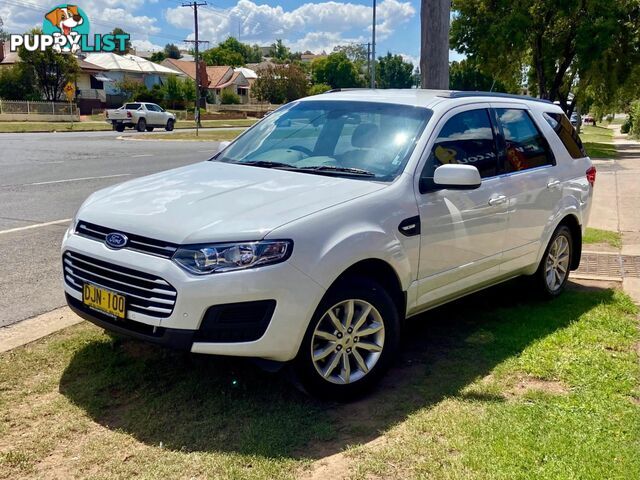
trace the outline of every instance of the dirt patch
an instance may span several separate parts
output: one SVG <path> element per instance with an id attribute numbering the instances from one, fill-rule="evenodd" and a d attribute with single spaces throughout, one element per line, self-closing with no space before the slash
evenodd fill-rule
<path id="1" fill-rule="evenodd" d="M 563 382 L 546 380 L 528 376 L 518 378 L 518 379 L 513 387 L 505 391 L 505 398 L 519 398 L 531 392 L 541 392 L 553 395 L 564 395 L 569 393 L 570 390 Z"/>

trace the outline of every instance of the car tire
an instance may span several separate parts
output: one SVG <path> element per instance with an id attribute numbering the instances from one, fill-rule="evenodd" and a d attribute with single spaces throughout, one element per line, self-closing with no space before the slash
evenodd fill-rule
<path id="1" fill-rule="evenodd" d="M 118 132 L 123 132 L 125 130 L 125 126 L 121 124 L 117 124 L 119 125 L 115 125 L 115 130 Z"/>
<path id="2" fill-rule="evenodd" d="M 140 118 L 137 124 L 137 131 L 140 132 L 144 132 L 146 129 L 146 121 L 144 118 Z"/>
<path id="3" fill-rule="evenodd" d="M 151 126 L 147 126 L 146 129 L 147 132 L 152 132 L 154 129 L 155 128 Z"/>
<path id="4" fill-rule="evenodd" d="M 320 398 L 343 401 L 357 398 L 371 389 L 380 379 L 395 356 L 400 339 L 400 318 L 397 307 L 388 292 L 375 281 L 362 277 L 349 277 L 341 281 L 329 290 L 320 303 L 308 327 L 294 364 L 294 370 L 299 384 L 307 393 Z"/>
<path id="5" fill-rule="evenodd" d="M 173 119 L 169 119 L 166 124 L 165 129 L 167 131 L 173 131 L 175 123 Z"/>
<path id="6" fill-rule="evenodd" d="M 534 281 L 539 292 L 546 298 L 554 298 L 560 295 L 564 290 L 569 277 L 573 250 L 573 241 L 570 229 L 565 225 L 560 225 L 554 232 L 552 236 L 541 260 L 537 271 L 534 276 Z"/>

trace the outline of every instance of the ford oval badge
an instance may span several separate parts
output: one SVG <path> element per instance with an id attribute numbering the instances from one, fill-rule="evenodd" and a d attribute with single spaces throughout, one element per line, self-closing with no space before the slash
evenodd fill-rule
<path id="1" fill-rule="evenodd" d="M 125 247 L 128 243 L 128 239 L 126 235 L 119 233 L 108 233 L 105 238 L 105 242 L 108 247 L 115 249 L 120 249 Z"/>

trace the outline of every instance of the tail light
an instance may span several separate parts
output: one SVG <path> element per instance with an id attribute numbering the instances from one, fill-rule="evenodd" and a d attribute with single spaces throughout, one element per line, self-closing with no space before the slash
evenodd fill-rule
<path id="1" fill-rule="evenodd" d="M 132 113 L 129 111 L 127 111 L 127 116 L 128 118 L 132 118 Z"/>
<path id="2" fill-rule="evenodd" d="M 596 168 L 595 166 L 591 166 L 586 172 L 586 176 L 587 180 L 592 187 L 594 186 L 596 178 Z"/>

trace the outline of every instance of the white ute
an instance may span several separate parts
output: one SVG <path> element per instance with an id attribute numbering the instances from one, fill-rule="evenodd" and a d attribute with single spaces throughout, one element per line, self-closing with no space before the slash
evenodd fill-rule
<path id="1" fill-rule="evenodd" d="M 105 115 L 106 121 L 111 124 L 114 130 L 121 132 L 126 128 L 135 128 L 140 132 L 149 131 L 153 131 L 155 127 L 164 128 L 168 131 L 172 131 L 174 129 L 176 118 L 175 114 L 166 111 L 158 105 L 152 103 L 142 102 L 130 102 L 117 109 L 106 110 Z"/>
<path id="2" fill-rule="evenodd" d="M 208 161 L 129 181 L 94 193 L 82 205 L 64 237 L 62 252 L 66 298 L 73 311 L 109 331 L 197 353 L 252 357 L 290 363 L 308 392 L 325 397 L 350 398 L 363 392 L 380 378 L 398 348 L 402 320 L 457 298 L 520 275 L 528 275 L 541 293 L 552 298 L 562 293 L 570 272 L 578 267 L 584 230 L 591 206 L 596 172 L 569 120 L 558 106 L 536 99 L 489 93 L 416 90 L 355 90 L 328 93 L 289 103 L 267 116 Z"/>

